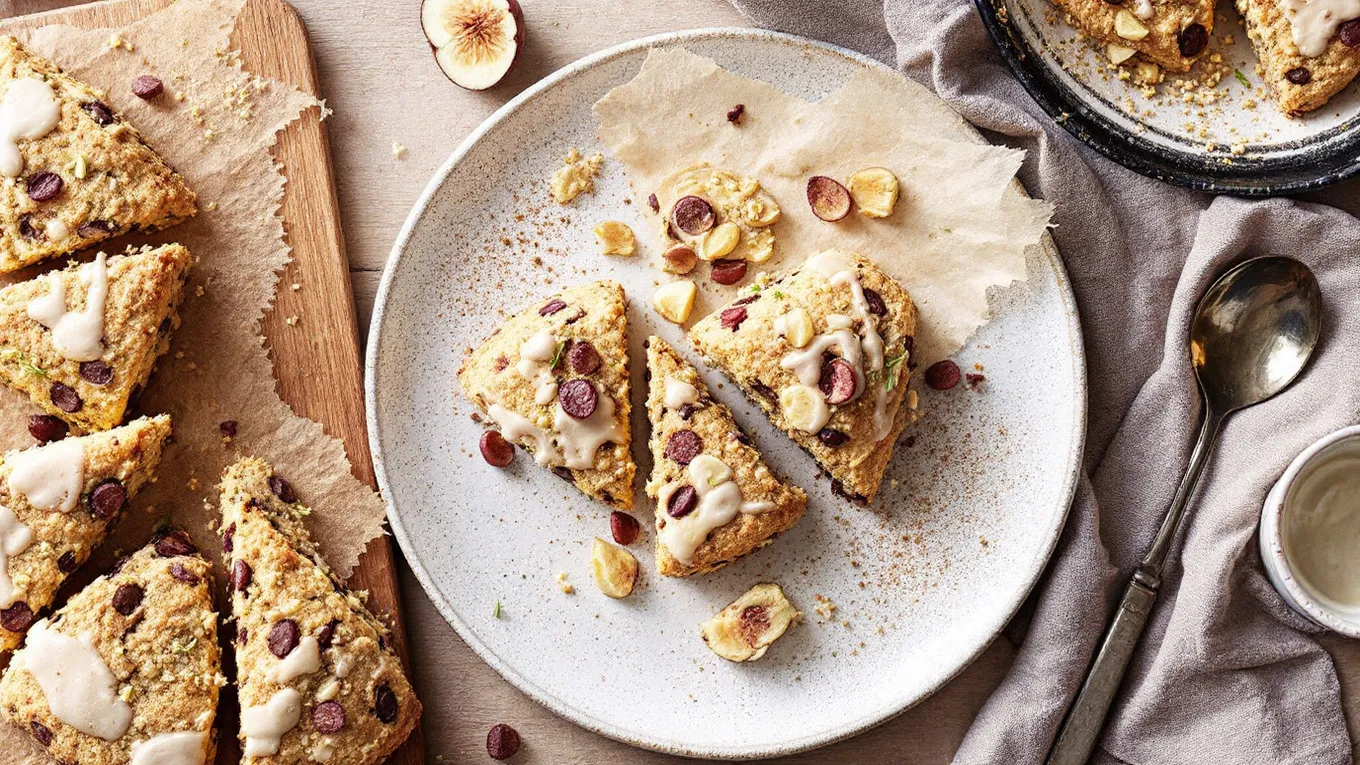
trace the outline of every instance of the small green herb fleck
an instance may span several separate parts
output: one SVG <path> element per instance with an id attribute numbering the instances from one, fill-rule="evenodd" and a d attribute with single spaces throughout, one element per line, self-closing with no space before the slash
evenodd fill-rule
<path id="1" fill-rule="evenodd" d="M 16 349 L 5 349 L 4 356 L 6 360 L 11 361 L 18 365 L 25 372 L 40 377 L 47 377 L 48 373 L 44 370 L 33 363 L 29 357 L 24 353 Z"/>
<path id="2" fill-rule="evenodd" d="M 708 479 L 708 484 L 712 487 L 717 486 L 724 482 L 724 478 L 717 476 L 710 476 Z"/>
<path id="3" fill-rule="evenodd" d="M 498 600 L 496 600 L 494 606 L 492 616 L 496 619 L 501 619 L 501 602 Z"/>
<path id="4" fill-rule="evenodd" d="M 945 233 L 952 233 L 952 228 L 948 227 L 941 227 L 941 231 Z"/>
<path id="5" fill-rule="evenodd" d="M 549 366 L 549 369 L 555 369 L 558 365 L 567 345 L 567 341 L 563 340 L 558 343 L 553 357 Z"/>
<path id="6" fill-rule="evenodd" d="M 776 289 L 772 294 L 775 299 L 783 299 L 787 296 L 781 291 Z"/>
<path id="7" fill-rule="evenodd" d="M 181 643 L 177 638 L 172 644 L 171 648 L 172 652 L 181 653 L 188 653 L 196 646 L 198 641 L 197 637 L 192 637 L 185 643 Z"/>
<path id="8" fill-rule="evenodd" d="M 1240 70 L 1234 70 L 1234 74 L 1237 80 L 1245 87 L 1250 87 L 1250 82 L 1245 74 Z"/>
<path id="9" fill-rule="evenodd" d="M 900 371 L 903 364 L 907 358 L 907 354 L 904 353 L 892 358 L 886 359 L 882 377 L 885 390 L 891 391 L 896 385 L 900 376 Z"/>
<path id="10" fill-rule="evenodd" d="M 759 294 L 763 288 L 760 284 L 756 283 L 751 283 L 744 289 L 748 292 L 752 294 Z"/>

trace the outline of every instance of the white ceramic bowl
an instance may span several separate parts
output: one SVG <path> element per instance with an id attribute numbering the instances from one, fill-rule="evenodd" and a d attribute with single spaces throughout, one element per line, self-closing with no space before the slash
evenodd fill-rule
<path id="1" fill-rule="evenodd" d="M 1266 497 L 1259 533 L 1260 546 L 1265 570 L 1273 586 L 1294 610 L 1323 627 L 1352 638 L 1360 638 L 1360 616 L 1345 613 L 1325 603 L 1313 594 L 1297 575 L 1297 567 L 1287 553 L 1284 537 L 1289 502 L 1303 472 L 1345 442 L 1360 442 L 1360 424 L 1341 429 L 1325 436 L 1311 445 L 1294 459 Z"/>

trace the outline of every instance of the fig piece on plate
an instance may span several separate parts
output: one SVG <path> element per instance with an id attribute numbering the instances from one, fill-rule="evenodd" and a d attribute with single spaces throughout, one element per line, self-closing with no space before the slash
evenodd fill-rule
<path id="1" fill-rule="evenodd" d="M 844 219 L 851 210 L 852 200 L 850 192 L 839 182 L 827 176 L 814 176 L 808 179 L 806 190 L 808 202 L 814 214 L 823 221 L 834 222 Z"/>
<path id="2" fill-rule="evenodd" d="M 435 51 L 435 58 L 445 75 L 456 85 L 474 91 L 485 90 L 499 83 L 512 69 L 524 44 L 524 17 L 517 0 L 422 0 L 421 21 L 424 34 Z"/>

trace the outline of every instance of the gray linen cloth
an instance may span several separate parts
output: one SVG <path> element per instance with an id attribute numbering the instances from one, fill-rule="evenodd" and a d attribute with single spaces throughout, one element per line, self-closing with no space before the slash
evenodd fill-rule
<path id="1" fill-rule="evenodd" d="M 1089 371 L 1089 432 L 1083 476 L 1064 535 L 1045 576 L 1009 632 L 1019 645 L 1016 662 L 969 730 L 956 763 L 1041 763 L 1128 576 L 1149 542 L 1185 465 L 1197 427 L 1198 395 L 1188 361 L 1187 334 L 1194 303 L 1219 271 L 1246 255 L 1289 254 L 1308 262 L 1320 279 L 1327 311 L 1321 348 L 1300 382 L 1276 399 L 1232 417 L 1203 479 L 1180 543 L 1180 562 L 1169 565 L 1163 592 L 1103 735 L 1095 761 L 1145 765 L 1294 763 L 1316 765 L 1352 762 L 1333 660 L 1315 640 L 1316 629 L 1285 606 L 1263 575 L 1255 534 L 1264 495 L 1292 458 L 1315 438 L 1360 419 L 1360 221 L 1336 208 L 1284 199 L 1250 201 L 1192 193 L 1142 177 L 1095 154 L 1046 117 L 1009 73 L 968 0 L 733 0 L 756 24 L 827 40 L 876 57 L 931 88 L 993 140 L 1029 151 L 1020 177 L 1031 193 L 1056 204 L 1055 231 L 1080 306 Z M 1353 184 L 1330 189 L 1321 198 L 1356 209 L 1360 188 Z"/>

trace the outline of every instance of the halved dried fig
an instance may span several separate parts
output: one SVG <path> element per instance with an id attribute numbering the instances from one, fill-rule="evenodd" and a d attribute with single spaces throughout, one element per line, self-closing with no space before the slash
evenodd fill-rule
<path id="1" fill-rule="evenodd" d="M 705 233 L 714 228 L 716 224 L 716 214 L 712 206 L 708 201 L 696 196 L 686 196 L 678 200 L 672 208 L 672 221 L 676 228 L 688 235 L 697 236 Z"/>
<path id="2" fill-rule="evenodd" d="M 772 643 L 783 635 L 790 626 L 800 620 L 802 615 L 787 598 L 779 584 L 761 582 L 702 625 L 702 637 L 710 649 L 719 656 L 734 662 L 752 661 L 761 658 Z"/>
<path id="3" fill-rule="evenodd" d="M 852 199 L 849 191 L 836 180 L 826 176 L 814 176 L 808 179 L 806 190 L 808 202 L 813 212 L 819 219 L 830 222 L 838 221 L 846 217 L 851 209 Z"/>
<path id="4" fill-rule="evenodd" d="M 453 83 L 469 90 L 484 90 L 497 84 L 508 74 L 516 62 L 524 42 L 524 18 L 517 0 L 423 0 L 421 12 L 421 23 L 425 36 L 435 51 L 435 58 L 441 69 Z"/>

